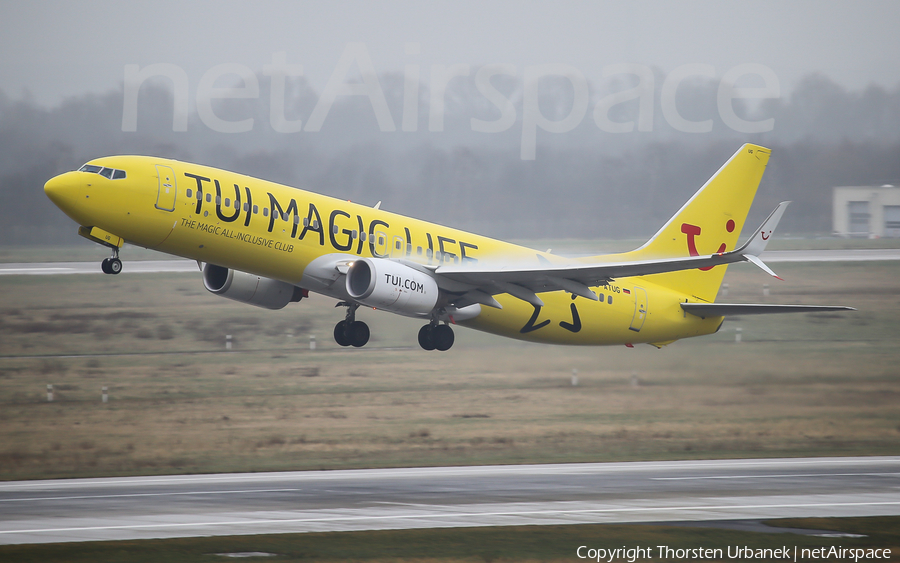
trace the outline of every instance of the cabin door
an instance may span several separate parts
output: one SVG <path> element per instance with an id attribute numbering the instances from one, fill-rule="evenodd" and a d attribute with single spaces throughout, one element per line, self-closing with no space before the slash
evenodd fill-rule
<path id="1" fill-rule="evenodd" d="M 175 211 L 176 184 L 175 173 L 171 167 L 162 165 L 156 165 L 159 183 L 158 186 L 158 196 L 155 208 L 166 211 Z"/>
<path id="2" fill-rule="evenodd" d="M 638 333 L 641 329 L 647 316 L 648 304 L 647 293 L 645 289 L 640 287 L 635 286 L 632 291 L 635 302 L 635 309 L 632 321 L 629 329 Z"/>

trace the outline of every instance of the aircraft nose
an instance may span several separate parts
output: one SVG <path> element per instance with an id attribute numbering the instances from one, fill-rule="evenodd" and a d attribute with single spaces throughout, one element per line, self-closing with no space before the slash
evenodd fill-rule
<path id="1" fill-rule="evenodd" d="M 52 178 L 45 183 L 44 188 L 45 193 L 51 200 L 55 202 L 59 195 L 59 193 L 62 189 L 64 183 L 61 175 Z"/>
<path id="2" fill-rule="evenodd" d="M 74 189 L 73 183 L 71 177 L 71 173 L 65 173 L 54 177 L 47 181 L 44 186 L 45 193 L 50 200 L 61 209 L 65 209 L 72 198 Z"/>

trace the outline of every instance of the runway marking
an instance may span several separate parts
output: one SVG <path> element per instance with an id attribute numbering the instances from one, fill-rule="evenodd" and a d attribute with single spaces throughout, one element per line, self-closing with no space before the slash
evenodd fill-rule
<path id="1" fill-rule="evenodd" d="M 91 499 L 114 498 L 148 497 L 186 495 L 238 494 L 247 493 L 293 492 L 303 490 L 295 488 L 289 488 L 285 489 L 264 489 L 221 491 L 202 491 L 180 492 L 156 493 L 144 493 L 122 494 L 69 496 L 63 497 L 38 497 L 28 498 L 0 499 L 0 502 L 15 502 L 59 500 L 68 500 Z"/>
<path id="2" fill-rule="evenodd" d="M 650 480 L 662 480 L 666 481 L 681 480 L 729 479 L 754 479 L 777 478 L 797 478 L 820 477 L 835 477 L 858 476 L 875 476 L 896 477 L 900 476 L 900 473 L 822 473 L 820 474 L 787 474 L 765 475 L 745 475 L 723 476 L 699 476 L 677 477 L 651 477 Z"/>
<path id="3" fill-rule="evenodd" d="M 642 512 L 646 513 L 668 511 L 767 509 L 847 507 L 862 506 L 900 506 L 900 501 L 887 501 L 881 502 L 815 503 L 776 504 L 760 505 L 737 505 L 715 506 L 708 505 L 692 506 L 596 509 L 550 510 L 488 512 L 452 512 L 437 514 L 403 514 L 379 516 L 341 516 L 314 518 L 248 520 L 213 522 L 137 524 L 131 525 L 101 526 L 15 530 L 0 530 L 0 534 L 54 533 L 66 532 L 139 529 L 205 527 L 240 525 L 256 525 L 291 524 L 371 520 L 456 518 L 467 517 L 526 516 Z"/>
<path id="4" fill-rule="evenodd" d="M 62 267 L 48 267 L 44 268 L 0 268 L 0 275 L 8 274 L 9 275 L 13 275 L 33 273 L 44 273 L 48 274 L 55 273 L 69 273 L 74 271 L 74 268 Z"/>
<path id="5" fill-rule="evenodd" d="M 394 502 L 388 501 L 372 501 L 371 504 L 395 505 L 400 506 L 423 507 L 432 507 L 436 505 L 433 505 L 418 503 Z"/>

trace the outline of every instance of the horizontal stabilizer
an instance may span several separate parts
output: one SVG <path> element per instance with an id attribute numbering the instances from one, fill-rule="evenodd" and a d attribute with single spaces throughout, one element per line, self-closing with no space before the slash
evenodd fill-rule
<path id="1" fill-rule="evenodd" d="M 681 303 L 682 310 L 702 318 L 723 316 L 764 314 L 787 313 L 830 312 L 856 310 L 855 308 L 842 306 L 819 306 L 797 305 L 765 304 L 739 304 L 717 303 Z"/>

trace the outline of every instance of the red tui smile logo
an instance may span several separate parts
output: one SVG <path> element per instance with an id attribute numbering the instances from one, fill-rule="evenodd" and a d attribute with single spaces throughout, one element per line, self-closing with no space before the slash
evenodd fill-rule
<path id="1" fill-rule="evenodd" d="M 696 246 L 696 237 L 701 234 L 701 227 L 687 223 L 683 223 L 681 227 L 681 232 L 687 235 L 687 245 L 690 256 L 700 256 Z M 731 219 L 729 219 L 726 224 L 726 230 L 730 233 L 734 231 L 735 227 L 735 222 Z M 726 249 L 726 244 L 722 243 L 719 247 L 717 253 L 722 254 Z M 708 266 L 710 267 L 698 268 L 702 271 L 707 271 L 713 268 L 715 266 Z"/>

